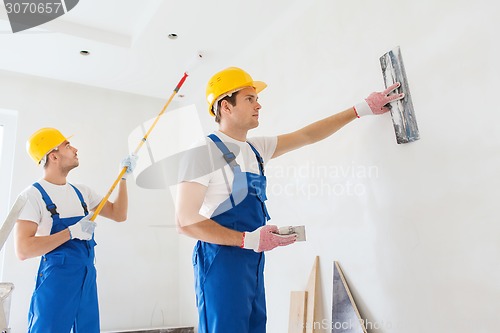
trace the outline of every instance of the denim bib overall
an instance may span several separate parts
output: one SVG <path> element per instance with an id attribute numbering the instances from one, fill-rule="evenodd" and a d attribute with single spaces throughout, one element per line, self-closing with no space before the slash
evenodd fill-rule
<path id="1" fill-rule="evenodd" d="M 31 301 L 28 319 L 28 333 L 35 333 L 85 333 L 100 333 L 96 279 L 96 271 L 94 265 L 94 248 L 96 244 L 93 238 L 89 242 L 76 239 L 69 240 L 50 252 L 42 256 L 38 272 L 35 289 Z M 88 214 L 87 206 L 80 191 L 70 183 L 82 204 L 84 215 L 66 218 L 60 218 L 55 205 L 39 183 L 32 184 L 39 190 L 48 209 L 52 215 L 53 223 L 51 234 L 61 231 L 76 223 L 83 217 Z"/>
<path id="2" fill-rule="evenodd" d="M 263 273 L 264 267 L 264 254 L 233 246 L 224 246 L 198 241 L 193 254 L 193 263 L 195 274 L 195 285 L 199 318 L 199 333 L 264 333 L 266 329 L 266 309 Z M 264 175 L 263 160 L 258 152 L 252 145 L 248 143 L 255 154 L 259 164 L 260 174 L 242 172 L 240 166 L 236 163 L 234 155 L 218 137 L 213 134 L 209 136 L 223 154 L 226 161 L 231 167 L 234 174 L 232 190 L 229 198 L 217 207 L 211 218 L 218 223 L 228 228 L 239 231 L 252 231 L 264 225 L 269 218 L 265 205 L 266 195 L 266 179 Z"/>

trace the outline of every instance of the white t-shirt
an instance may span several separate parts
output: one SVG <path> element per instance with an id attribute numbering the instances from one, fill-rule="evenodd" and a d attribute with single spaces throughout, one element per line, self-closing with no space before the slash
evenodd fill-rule
<path id="1" fill-rule="evenodd" d="M 31 185 L 20 194 L 28 199 L 23 209 L 20 213 L 18 219 L 32 221 L 38 224 L 36 236 L 45 236 L 49 235 L 52 228 L 52 220 L 51 213 L 47 210 L 46 205 L 39 190 Z M 56 185 L 41 179 L 37 181 L 47 193 L 50 198 L 57 208 L 60 218 L 65 218 L 79 216 L 84 216 L 84 211 L 81 202 L 76 192 L 70 184 L 60 185 Z M 73 184 L 81 193 L 89 211 L 96 207 L 99 204 L 103 197 L 99 195 L 87 186 L 79 184 Z"/>
<path id="2" fill-rule="evenodd" d="M 222 153 L 210 138 L 206 137 L 204 141 L 196 144 L 195 147 L 206 146 L 210 148 L 208 150 L 210 161 L 196 161 L 193 163 L 211 163 L 213 171 L 204 175 L 191 179 L 184 179 L 184 181 L 193 181 L 208 187 L 205 198 L 199 213 L 206 218 L 210 218 L 219 205 L 228 198 L 231 192 L 234 175 L 231 168 L 222 157 Z M 259 165 L 254 152 L 248 143 L 235 140 L 217 130 L 214 134 L 228 147 L 228 149 L 236 155 L 236 161 L 240 166 L 242 172 L 247 172 L 260 174 Z M 270 160 L 275 151 L 277 143 L 277 136 L 272 137 L 259 137 L 249 138 L 248 140 L 260 154 L 263 159 L 265 164 Z"/>

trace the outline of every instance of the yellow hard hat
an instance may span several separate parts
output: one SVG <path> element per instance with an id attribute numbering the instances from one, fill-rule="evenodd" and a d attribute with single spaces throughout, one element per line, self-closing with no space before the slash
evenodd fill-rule
<path id="1" fill-rule="evenodd" d="M 254 87 L 258 93 L 267 87 L 266 83 L 259 81 L 254 81 L 250 75 L 242 69 L 235 67 L 229 67 L 219 72 L 212 76 L 207 85 L 206 92 L 206 98 L 209 105 L 209 113 L 214 116 L 213 106 L 217 99 L 225 94 L 236 91 L 245 87 Z"/>
<path id="2" fill-rule="evenodd" d="M 42 128 L 37 131 L 31 135 L 26 144 L 27 151 L 31 158 L 38 164 L 40 164 L 41 160 L 51 151 L 69 138 L 62 135 L 61 132 L 56 129 L 52 128 Z"/>

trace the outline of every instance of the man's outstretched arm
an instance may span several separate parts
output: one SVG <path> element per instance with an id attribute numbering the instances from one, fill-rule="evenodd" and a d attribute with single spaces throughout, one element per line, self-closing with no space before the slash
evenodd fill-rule
<path id="1" fill-rule="evenodd" d="M 381 92 L 375 92 L 371 94 L 362 102 L 348 109 L 313 123 L 294 132 L 278 136 L 277 146 L 272 158 L 274 158 L 304 146 L 318 142 L 330 136 L 353 120 L 365 115 L 376 114 L 382 114 L 390 110 L 384 105 L 403 98 L 404 94 L 389 94 L 399 87 L 400 83 L 396 83 Z"/>

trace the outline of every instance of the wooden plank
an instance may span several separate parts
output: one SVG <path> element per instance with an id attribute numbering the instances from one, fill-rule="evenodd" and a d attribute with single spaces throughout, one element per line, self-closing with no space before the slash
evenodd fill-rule
<path id="1" fill-rule="evenodd" d="M 307 291 L 306 314 L 306 333 L 313 333 L 315 328 L 315 324 L 317 320 L 317 314 L 316 307 L 318 292 L 317 293 L 318 287 L 317 289 L 319 274 L 318 275 L 319 267 L 319 256 L 316 256 L 314 262 L 309 278 L 306 291 Z"/>
<path id="2" fill-rule="evenodd" d="M 289 322 L 289 326 L 288 333 L 305 333 L 306 321 L 306 309 L 307 291 L 292 291 L 290 295 L 290 305 Z"/>

